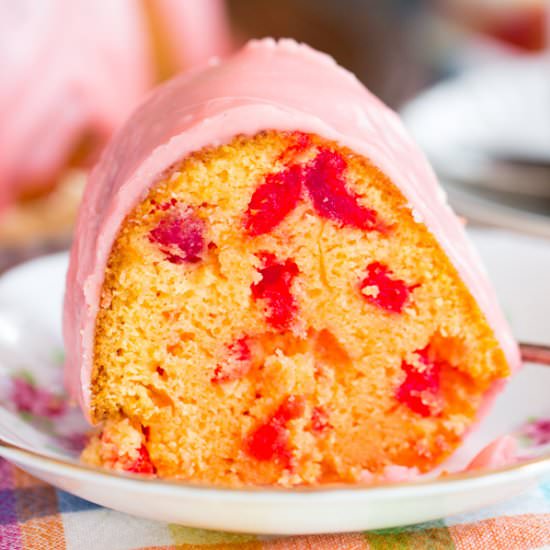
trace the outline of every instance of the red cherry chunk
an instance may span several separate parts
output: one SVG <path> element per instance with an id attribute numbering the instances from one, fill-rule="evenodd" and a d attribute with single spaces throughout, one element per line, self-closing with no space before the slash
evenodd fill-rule
<path id="1" fill-rule="evenodd" d="M 288 442 L 288 434 L 285 427 L 275 422 L 268 422 L 255 430 L 249 437 L 247 444 L 247 453 L 258 461 L 272 461 L 288 463 L 290 456 L 287 446 Z"/>
<path id="2" fill-rule="evenodd" d="M 245 215 L 245 227 L 249 235 L 256 236 L 268 233 L 281 223 L 288 214 L 295 208 L 301 195 L 302 183 L 302 169 L 300 165 L 293 165 L 277 173 L 267 175 L 263 184 L 256 189 L 252 196 Z"/>
<path id="3" fill-rule="evenodd" d="M 298 268 L 295 262 L 290 259 L 279 261 L 273 254 L 265 253 L 261 255 L 263 266 L 259 271 L 262 278 L 258 283 L 253 283 L 251 287 L 252 295 L 254 299 L 259 299 L 267 301 L 267 320 L 275 329 L 288 329 L 297 309 L 296 303 L 291 291 L 291 287 L 293 279 L 299 272 Z"/>
<path id="4" fill-rule="evenodd" d="M 190 210 L 180 210 L 182 211 L 168 213 L 149 234 L 149 241 L 158 245 L 168 261 L 175 264 L 190 263 L 196 263 L 201 261 L 205 246 L 204 234 L 205 232 L 205 223 Z"/>
<path id="5" fill-rule="evenodd" d="M 281 404 L 269 420 L 251 433 L 246 442 L 245 448 L 249 455 L 260 461 L 272 461 L 288 466 L 290 462 L 292 455 L 291 451 L 288 446 L 288 432 L 287 428 L 288 422 L 302 416 L 305 411 L 305 400 L 303 396 L 288 396 Z"/>
<path id="6" fill-rule="evenodd" d="M 276 411 L 273 416 L 273 420 L 280 423 L 285 424 L 292 420 L 299 418 L 305 413 L 305 398 L 302 396 L 298 396 L 290 395 L 282 402 Z"/>
<path id="7" fill-rule="evenodd" d="M 359 204 L 357 195 L 347 189 L 344 174 L 347 164 L 345 158 L 337 152 L 327 149 L 321 149 L 315 158 L 305 168 L 305 184 L 313 203 L 315 209 L 320 216 L 334 221 L 343 225 L 350 226 L 364 230 L 383 230 L 384 226 L 379 222 L 376 211 Z"/>
<path id="8" fill-rule="evenodd" d="M 329 421 L 329 416 L 325 408 L 321 406 L 318 406 L 313 408 L 311 420 L 312 429 L 314 432 L 321 433 L 333 428 Z"/>
<path id="9" fill-rule="evenodd" d="M 392 277 L 392 272 L 387 266 L 378 262 L 374 262 L 367 266 L 367 275 L 360 283 L 360 289 L 365 299 L 371 303 L 376 305 L 387 311 L 397 313 L 401 313 L 412 291 L 420 285 L 408 285 L 402 280 Z"/>
<path id="10" fill-rule="evenodd" d="M 236 380 L 245 376 L 251 368 L 251 352 L 246 337 L 242 337 L 231 344 L 227 348 L 227 356 L 223 363 L 218 364 L 211 379 L 212 383 L 220 384 Z"/>
<path id="11" fill-rule="evenodd" d="M 416 352 L 419 359 L 418 363 L 413 365 L 403 361 L 402 368 L 406 375 L 405 379 L 396 392 L 396 398 L 414 412 L 424 417 L 433 416 L 437 416 L 441 411 L 441 398 L 439 394 L 440 386 L 441 363 L 432 359 L 428 356 L 428 347 Z"/>
<path id="12" fill-rule="evenodd" d="M 124 466 L 124 470 L 128 472 L 134 473 L 145 474 L 155 474 L 156 470 L 154 466 L 151 461 L 149 454 L 146 447 L 142 444 L 138 452 L 137 458 L 129 464 Z"/>

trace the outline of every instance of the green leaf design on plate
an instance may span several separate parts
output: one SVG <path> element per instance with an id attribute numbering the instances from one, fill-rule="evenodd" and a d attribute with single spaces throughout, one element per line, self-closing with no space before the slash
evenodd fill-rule
<path id="1" fill-rule="evenodd" d="M 60 348 L 56 348 L 52 353 L 52 361 L 57 364 L 62 366 L 65 361 L 65 353 L 64 349 Z"/>
<path id="2" fill-rule="evenodd" d="M 15 379 L 17 378 L 25 381 L 32 386 L 36 386 L 36 379 L 33 374 L 32 371 L 30 371 L 26 369 L 22 370 L 16 372 L 15 374 L 11 377 Z"/>

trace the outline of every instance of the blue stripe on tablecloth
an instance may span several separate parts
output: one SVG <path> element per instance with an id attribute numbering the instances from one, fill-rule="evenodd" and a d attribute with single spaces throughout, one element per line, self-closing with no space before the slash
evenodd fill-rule
<path id="1" fill-rule="evenodd" d="M 18 550 L 22 548 L 21 535 L 20 527 L 17 522 L 16 500 L 14 491 L 15 487 L 13 476 L 13 466 L 6 461 L 0 458 L 0 550 Z"/>
<path id="2" fill-rule="evenodd" d="M 77 512 L 95 510 L 101 507 L 100 506 L 61 490 L 57 490 L 57 495 L 59 510 L 62 513 Z"/>
<path id="3" fill-rule="evenodd" d="M 10 489 L 0 490 L 0 525 L 17 524 L 16 501 L 14 491 Z"/>
<path id="4" fill-rule="evenodd" d="M 540 487 L 546 499 L 550 502 L 550 476 L 542 480 Z"/>

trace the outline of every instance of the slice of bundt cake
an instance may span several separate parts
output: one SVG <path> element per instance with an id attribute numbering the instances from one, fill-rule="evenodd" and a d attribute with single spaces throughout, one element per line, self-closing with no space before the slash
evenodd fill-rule
<path id="1" fill-rule="evenodd" d="M 222 485 L 264 484 L 292 485 L 396 479 L 436 467 L 455 449 L 518 362 L 518 351 L 459 222 L 446 205 L 430 169 L 393 114 L 329 58 L 290 41 L 252 43 L 232 59 L 166 84 L 137 112 L 109 148 L 89 181 L 71 256 L 64 317 L 68 385 L 92 421 L 102 425 L 82 455 L 87 462 L 122 470 Z"/>

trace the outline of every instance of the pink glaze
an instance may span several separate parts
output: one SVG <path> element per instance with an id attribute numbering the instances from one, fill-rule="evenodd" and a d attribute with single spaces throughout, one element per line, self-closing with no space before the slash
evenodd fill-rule
<path id="1" fill-rule="evenodd" d="M 499 438 L 492 442 L 481 450 L 473 459 L 466 468 L 465 471 L 474 471 L 480 469 L 486 469 L 497 468 L 512 464 L 517 460 L 518 443 L 514 437 L 508 435 Z"/>
<path id="2" fill-rule="evenodd" d="M 438 239 L 487 317 L 505 352 L 512 370 L 521 366 L 518 349 L 477 256 L 471 247 L 461 224 L 447 205 L 433 173 L 423 155 L 411 140 L 396 115 L 365 89 L 353 75 L 336 65 L 332 58 L 289 40 L 266 40 L 252 42 L 226 62 L 187 73 L 158 88 L 138 110 L 112 142 L 91 175 L 79 216 L 69 267 L 64 309 L 64 335 L 67 355 L 66 382 L 73 396 L 79 399 L 85 412 L 89 415 L 92 360 L 95 321 L 106 262 L 119 227 L 125 216 L 146 194 L 150 186 L 183 157 L 207 145 L 216 145 L 228 142 L 237 134 L 253 134 L 265 129 L 311 132 L 338 142 L 367 157 L 389 176 L 407 198 L 416 220 L 425 223 Z M 504 384 L 500 382 L 489 391 L 489 400 Z"/>
<path id="3" fill-rule="evenodd" d="M 107 138 L 124 120 L 152 83 L 152 68 L 150 64 L 145 24 L 139 3 L 134 0 L 94 0 L 62 0 L 38 2 L 29 0 L 13 0 L 0 4 L 0 50 L 2 54 L 2 71 L 0 91 L 0 207 L 5 206 L 29 184 L 47 183 L 56 173 L 86 131 L 92 131 L 101 138 Z"/>
<path id="4" fill-rule="evenodd" d="M 359 479 L 360 482 L 365 484 L 388 483 L 399 483 L 415 481 L 420 478 L 420 473 L 416 467 L 410 467 L 395 465 L 387 465 L 381 474 L 377 475 L 374 474 L 368 470 L 361 471 Z"/>
<path id="5" fill-rule="evenodd" d="M 511 436 L 507 435 L 498 438 L 490 443 L 479 452 L 464 469 L 458 471 L 470 472 L 482 469 L 494 469 L 513 464 L 517 461 L 517 455 L 518 445 L 516 439 Z M 381 483 L 389 483 L 410 482 L 421 478 L 421 474 L 416 467 L 411 468 L 397 465 L 386 466 L 382 474 L 377 476 L 368 470 L 362 470 L 359 481 L 366 484 Z"/>
<path id="6" fill-rule="evenodd" d="M 384 472 L 382 476 L 381 481 L 389 483 L 393 483 L 413 481 L 418 478 L 420 474 L 417 468 L 415 467 L 412 468 L 403 466 L 395 465 L 389 465 L 385 467 Z"/>

